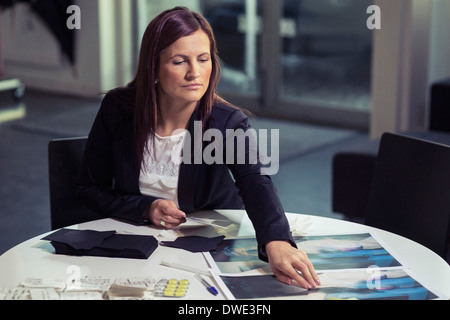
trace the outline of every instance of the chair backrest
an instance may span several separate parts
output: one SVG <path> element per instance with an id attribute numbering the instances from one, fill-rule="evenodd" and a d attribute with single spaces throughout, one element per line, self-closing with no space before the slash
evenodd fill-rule
<path id="1" fill-rule="evenodd" d="M 398 234 L 413 240 L 427 247 L 446 259 L 449 237 L 450 207 L 450 146 L 390 133 L 385 133 L 381 139 L 366 215 L 366 224 Z"/>
<path id="2" fill-rule="evenodd" d="M 332 207 L 333 211 L 344 215 L 346 220 L 357 221 L 364 221 L 366 212 L 369 194 L 376 162 L 376 152 L 372 153 L 344 151 L 334 155 L 332 163 Z"/>
<path id="3" fill-rule="evenodd" d="M 50 201 L 51 217 L 51 229 L 53 230 L 79 223 L 100 219 L 99 215 L 88 209 L 78 202 L 76 198 L 76 186 L 75 181 L 87 141 L 87 137 L 57 139 L 49 142 L 48 149 Z"/>

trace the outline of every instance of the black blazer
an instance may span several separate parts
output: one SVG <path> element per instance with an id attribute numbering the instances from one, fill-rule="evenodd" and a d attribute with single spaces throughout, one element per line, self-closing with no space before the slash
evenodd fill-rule
<path id="1" fill-rule="evenodd" d="M 79 199 L 88 207 L 104 216 L 123 219 L 143 224 L 142 215 L 156 198 L 141 195 L 139 188 L 140 165 L 137 163 L 136 156 L 133 123 L 133 115 L 135 91 L 132 87 L 113 89 L 104 98 L 89 135 L 84 157 L 77 180 Z M 178 186 L 178 201 L 181 209 L 188 214 L 199 210 L 216 209 L 246 209 L 255 229 L 260 252 L 266 243 L 272 240 L 288 240 L 293 243 L 286 217 L 271 178 L 260 174 L 261 164 L 209 164 L 204 163 L 196 164 L 191 160 L 191 164 L 181 163 Z M 223 104 L 218 104 L 213 107 L 208 127 L 220 130 L 225 138 L 227 129 L 249 129 L 248 117 L 240 110 Z M 189 132 L 194 138 L 194 122 L 197 118 L 195 111 L 189 122 Z"/>

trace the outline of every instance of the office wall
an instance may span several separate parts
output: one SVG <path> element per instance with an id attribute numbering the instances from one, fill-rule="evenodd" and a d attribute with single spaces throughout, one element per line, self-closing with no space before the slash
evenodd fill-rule
<path id="1" fill-rule="evenodd" d="M 450 1 L 446 0 L 434 0 L 433 2 L 431 26 L 430 53 L 429 83 L 433 83 L 439 80 L 450 78 L 450 22 Z"/>
<path id="2" fill-rule="evenodd" d="M 375 37 L 372 83 L 373 109 L 371 119 L 371 136 L 377 139 L 383 132 L 390 131 L 422 130 L 428 128 L 428 122 L 430 86 L 436 81 L 450 77 L 450 42 L 448 33 L 450 29 L 450 0 L 375 0 L 382 10 L 382 29 L 375 32 Z"/>
<path id="3" fill-rule="evenodd" d="M 132 76 L 131 71 L 132 34 L 130 0 L 77 0 L 77 4 L 81 9 L 81 29 L 76 31 L 76 66 L 71 66 L 67 59 L 62 55 L 55 39 L 36 15 L 31 12 L 26 4 L 18 4 L 12 9 L 5 10 L 2 14 L 2 22 L 1 26 L 5 76 L 20 78 L 27 87 L 84 96 L 96 96 L 118 85 L 122 85 L 129 81 Z"/>
<path id="4" fill-rule="evenodd" d="M 430 45 L 432 0 L 376 0 L 375 3 L 380 6 L 382 14 L 382 26 L 380 30 L 376 30 L 374 36 L 374 45 L 372 83 L 372 97 L 371 136 L 376 139 L 385 131 L 403 131 L 424 129 L 427 111 L 429 84 Z"/>

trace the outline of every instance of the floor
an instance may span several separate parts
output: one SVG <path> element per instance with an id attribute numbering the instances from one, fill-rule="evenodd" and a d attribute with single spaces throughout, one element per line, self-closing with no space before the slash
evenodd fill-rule
<path id="1" fill-rule="evenodd" d="M 0 127 L 0 204 L 0 254 L 23 241 L 50 230 L 50 215 L 47 150 L 48 142 L 52 139 L 64 137 L 87 135 L 100 103 L 100 99 L 86 99 L 29 90 L 22 101 L 16 103 L 9 92 L 0 92 Z M 280 162 L 278 173 L 272 177 L 286 211 L 338 218 L 343 217 L 331 211 L 331 161 L 335 153 L 368 138 L 366 133 L 347 129 L 331 128 L 267 119 L 257 118 L 251 121 L 257 130 L 276 128 L 280 130 L 280 142 L 279 146 Z"/>

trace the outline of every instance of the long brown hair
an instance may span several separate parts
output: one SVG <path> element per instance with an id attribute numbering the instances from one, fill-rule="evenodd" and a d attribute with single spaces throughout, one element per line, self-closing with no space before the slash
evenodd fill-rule
<path id="1" fill-rule="evenodd" d="M 149 137 L 154 137 L 156 125 L 158 96 L 157 98 L 156 82 L 158 75 L 160 53 L 180 38 L 190 35 L 201 29 L 209 36 L 212 65 L 212 70 L 208 88 L 205 94 L 200 100 L 196 109 L 198 119 L 205 124 L 209 118 L 213 105 L 215 101 L 227 102 L 219 96 L 216 91 L 220 76 L 220 64 L 215 37 L 212 28 L 208 22 L 203 16 L 184 7 L 175 7 L 175 8 L 164 11 L 151 21 L 146 30 L 142 39 L 138 65 L 136 76 L 129 86 L 134 86 L 136 90 L 135 113 L 134 118 L 136 141 L 136 149 L 139 163 L 141 163 L 144 151 L 147 146 Z"/>

